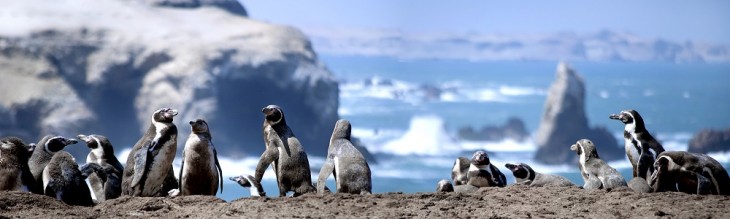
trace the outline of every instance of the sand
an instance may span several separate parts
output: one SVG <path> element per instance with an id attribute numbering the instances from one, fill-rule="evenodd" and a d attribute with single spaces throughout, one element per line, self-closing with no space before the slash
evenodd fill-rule
<path id="1" fill-rule="evenodd" d="M 673 192 L 645 194 L 636 193 L 626 189 L 617 189 L 612 191 L 598 190 L 584 190 L 576 188 L 534 188 L 522 186 L 509 186 L 505 188 L 484 188 L 472 194 L 442 193 L 421 193 L 411 194 L 391 193 L 368 195 L 333 194 L 321 195 L 310 194 L 297 197 L 270 198 L 264 197 L 242 198 L 229 202 L 211 196 L 191 196 L 171 198 L 159 198 L 123 197 L 101 203 L 93 207 L 70 206 L 45 196 L 21 192 L 0 192 L 0 218 L 202 218 L 225 218 L 258 217 L 271 218 L 281 217 L 288 218 L 344 218 L 354 217 L 405 218 L 467 218 L 471 217 L 488 218 L 572 218 L 580 217 L 599 218 L 654 218 L 658 217 L 681 218 L 730 218 L 730 196 L 712 195 L 695 195 Z"/>

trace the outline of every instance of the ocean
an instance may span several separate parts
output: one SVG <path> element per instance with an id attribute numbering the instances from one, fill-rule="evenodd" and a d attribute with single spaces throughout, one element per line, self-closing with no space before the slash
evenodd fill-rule
<path id="1" fill-rule="evenodd" d="M 534 135 L 542 115 L 547 92 L 555 77 L 557 61 L 502 61 L 476 62 L 461 60 L 401 60 L 389 57 L 335 56 L 321 55 L 320 60 L 333 72 L 340 82 L 340 116 L 351 121 L 354 136 L 359 138 L 375 156 L 379 163 L 371 165 L 374 193 L 397 192 L 410 193 L 434 191 L 439 179 L 449 179 L 454 159 L 459 156 L 470 156 L 475 150 L 484 149 L 490 152 L 490 159 L 508 178 L 508 183 L 514 183 L 511 172 L 504 167 L 505 162 L 523 162 L 531 165 L 536 171 L 566 176 L 579 186 L 583 183 L 578 173 L 577 164 L 557 165 L 543 165 L 532 161 L 537 147 L 532 140 L 520 141 L 508 140 L 496 142 L 463 141 L 456 138 L 456 131 L 462 127 L 470 126 L 476 129 L 486 126 L 501 126 L 512 116 L 524 121 L 528 131 Z M 591 126 L 605 126 L 622 143 L 623 124 L 607 117 L 626 109 L 634 109 L 641 113 L 650 132 L 669 150 L 685 150 L 693 134 L 703 129 L 727 129 L 730 125 L 730 64 L 643 62 L 569 62 L 570 66 L 582 76 L 586 85 L 586 112 Z M 221 157 L 225 181 L 224 193 L 217 195 L 227 201 L 249 196 L 249 192 L 226 178 L 244 173 L 253 174 L 259 157 L 249 157 L 239 161 Z M 278 190 L 273 172 L 269 167 L 262 182 L 268 196 L 278 196 Z M 626 159 L 608 162 L 623 174 L 627 180 L 631 178 L 630 165 Z M 309 156 L 315 182 L 324 158 Z M 711 154 L 727 167 L 730 160 L 730 153 Z M 334 182 L 331 175 L 327 185 L 334 189 Z M 127 150 L 120 152 L 122 160 L 126 160 Z"/>

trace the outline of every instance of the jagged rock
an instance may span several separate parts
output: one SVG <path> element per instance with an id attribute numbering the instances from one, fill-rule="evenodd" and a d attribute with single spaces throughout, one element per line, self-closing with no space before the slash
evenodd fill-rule
<path id="1" fill-rule="evenodd" d="M 536 134 L 535 139 L 538 148 L 535 158 L 536 161 L 548 164 L 558 164 L 573 163 L 577 162 L 577 157 L 573 152 L 569 150 L 569 146 L 573 144 L 580 139 L 587 138 L 594 142 L 597 147 L 598 152 L 602 159 L 607 160 L 612 160 L 619 159 L 625 156 L 622 149 L 618 145 L 616 139 L 603 127 L 599 127 L 593 128 L 589 127 L 585 111 L 585 85 L 581 76 L 579 75 L 565 63 L 560 63 L 557 68 L 556 81 L 551 85 L 545 105 L 545 110 L 539 127 Z"/>
<path id="2" fill-rule="evenodd" d="M 161 107 L 177 108 L 180 112 L 175 121 L 178 127 L 178 154 L 190 131 L 187 121 L 202 117 L 208 121 L 219 154 L 230 157 L 262 154 L 264 147 L 261 128 L 263 121 L 262 107 L 273 103 L 283 107 L 289 124 L 310 155 L 325 155 L 333 126 L 338 118 L 338 85 L 333 76 L 318 60 L 307 38 L 297 29 L 255 21 L 216 7 L 202 7 L 194 9 L 152 6 L 142 1 L 111 1 L 80 0 L 61 3 L 41 1 L 9 1 L 0 10 L 0 14 L 13 14 L 17 16 L 0 16 L 0 24 L 19 24 L 0 27 L 0 93 L 0 135 L 17 135 L 32 143 L 45 134 L 53 133 L 71 137 L 81 133 L 105 134 L 119 151 L 134 144 L 149 125 L 151 113 Z M 89 149 L 80 146 L 66 148 L 78 158 L 86 157 Z M 229 1 L 189 1 L 200 3 Z"/>
<path id="3" fill-rule="evenodd" d="M 705 129 L 695 134 L 689 143 L 688 151 L 695 153 L 702 153 L 721 152 L 730 151 L 730 129 L 722 130 L 717 130 Z"/>
<path id="4" fill-rule="evenodd" d="M 512 117 L 507 120 L 505 124 L 501 126 L 489 126 L 483 127 L 479 130 L 475 130 L 471 127 L 463 127 L 458 130 L 458 135 L 460 139 L 468 140 L 483 141 L 501 141 L 507 139 L 512 139 L 518 141 L 523 141 L 529 137 L 529 133 L 526 129 L 524 122 L 518 118 Z"/>
<path id="5" fill-rule="evenodd" d="M 197 8 L 207 6 L 218 7 L 223 9 L 234 14 L 244 16 L 248 16 L 247 12 L 240 2 L 236 0 L 141 0 L 156 6 L 170 7 L 183 8 Z"/>

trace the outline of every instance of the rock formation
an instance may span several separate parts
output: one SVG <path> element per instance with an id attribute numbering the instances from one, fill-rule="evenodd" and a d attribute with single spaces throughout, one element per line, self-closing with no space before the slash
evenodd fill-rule
<path id="1" fill-rule="evenodd" d="M 471 127 L 463 127 L 458 130 L 458 134 L 459 138 L 464 140 L 487 141 L 501 141 L 507 139 L 512 139 L 518 141 L 522 141 L 528 138 L 530 134 L 526 129 L 524 122 L 518 118 L 513 117 L 508 119 L 504 125 L 500 126 L 489 126 L 483 127 L 479 130 L 475 130 Z"/>
<path id="2" fill-rule="evenodd" d="M 67 1 L 6 1 L 0 11 L 0 78 L 0 135 L 16 135 L 33 143 L 41 136 L 52 133 L 73 137 L 82 132 L 106 135 L 118 150 L 132 146 L 149 124 L 150 114 L 161 106 L 175 108 L 180 112 L 175 121 L 179 130 L 179 141 L 183 142 L 191 127 L 186 122 L 200 117 L 208 120 L 219 153 L 229 157 L 258 156 L 264 149 L 261 134 L 263 119 L 261 108 L 272 103 L 284 107 L 288 123 L 311 155 L 325 155 L 333 126 L 338 118 L 338 85 L 332 74 L 320 63 L 307 38 L 297 29 L 251 20 L 246 17 L 244 8 L 233 10 L 224 6 L 236 1 L 211 0 L 167 1 L 80 0 Z M 76 158 L 84 158 L 89 151 L 86 147 L 68 147 Z"/>
<path id="3" fill-rule="evenodd" d="M 579 75 L 565 63 L 560 63 L 557 68 L 556 79 L 551 86 L 546 100 L 545 107 L 541 122 L 536 134 L 535 139 L 538 149 L 535 155 L 535 160 L 547 164 L 558 164 L 573 163 L 577 162 L 577 157 L 573 152 L 569 150 L 570 145 L 583 138 L 588 138 L 596 144 L 598 152 L 602 159 L 607 160 L 612 160 L 621 158 L 625 155 L 614 137 L 603 127 L 599 127 L 593 128 L 589 127 L 585 111 L 585 85 L 581 76 Z"/>
<path id="4" fill-rule="evenodd" d="M 689 143 L 688 152 L 699 153 L 721 152 L 730 151 L 730 129 L 722 130 L 713 130 L 707 129 L 696 133 Z"/>

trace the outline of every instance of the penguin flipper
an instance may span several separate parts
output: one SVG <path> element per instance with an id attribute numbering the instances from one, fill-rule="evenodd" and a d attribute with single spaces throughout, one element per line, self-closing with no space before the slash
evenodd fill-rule
<path id="1" fill-rule="evenodd" d="M 213 147 L 213 152 L 215 164 L 217 168 L 219 177 L 218 178 L 218 182 L 220 185 L 220 191 L 222 194 L 223 190 L 223 180 L 222 169 L 219 163 L 217 156 L 217 152 L 215 149 L 215 147 Z M 212 141 L 211 144 L 212 146 Z"/>
<path id="2" fill-rule="evenodd" d="M 316 183 L 317 188 L 317 192 L 320 194 L 324 194 L 325 193 L 326 183 L 326 179 L 330 176 L 328 175 L 333 174 L 334 170 L 334 164 L 333 159 L 329 156 L 328 156 L 319 173 L 317 184 Z M 334 174 L 335 175 L 335 180 L 339 180 L 336 177 L 338 175 Z"/>
<path id="3" fill-rule="evenodd" d="M 182 174 L 184 170 L 185 162 L 185 151 L 183 150 L 182 154 L 183 160 L 182 158 L 181 164 L 180 171 L 178 175 L 178 189 L 182 190 L 183 189 L 182 185 L 183 177 L 182 179 Z"/>
<path id="4" fill-rule="evenodd" d="M 712 187 L 712 182 L 706 177 L 701 174 L 696 174 L 697 178 L 697 194 L 701 195 L 710 194 L 715 194 Z"/>
<path id="5" fill-rule="evenodd" d="M 275 148 L 267 148 L 261 156 L 261 157 L 257 166 L 255 170 L 255 182 L 260 183 L 264 174 L 265 171 L 271 163 L 278 159 L 279 153 L 278 155 L 278 150 Z M 277 177 L 278 179 L 278 174 Z"/>
<path id="6" fill-rule="evenodd" d="M 134 164 L 133 169 L 134 173 L 130 187 L 136 187 L 139 183 L 143 177 L 144 174 L 146 170 L 147 159 L 148 155 L 148 150 L 144 148 L 140 148 L 134 155 Z"/>

